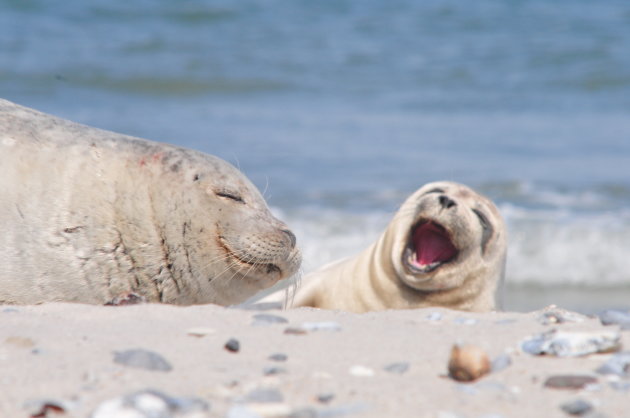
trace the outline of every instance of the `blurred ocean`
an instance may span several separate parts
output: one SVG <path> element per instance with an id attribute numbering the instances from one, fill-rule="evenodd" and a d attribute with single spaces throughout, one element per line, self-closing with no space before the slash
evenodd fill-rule
<path id="1" fill-rule="evenodd" d="M 304 254 L 305 273 L 324 263 L 357 252 L 375 240 L 406 196 L 426 182 L 444 179 L 466 183 L 495 199 L 507 221 L 510 234 L 505 309 L 530 310 L 552 303 L 589 313 L 607 307 L 630 308 L 630 3 L 626 0 L 527 0 L 462 2 L 445 0 L 244 0 L 236 1 L 96 0 L 90 1 L 0 0 L 0 97 L 59 116 L 106 129 L 198 149 L 219 156 L 236 165 L 263 190 L 269 203 L 296 233 Z"/>

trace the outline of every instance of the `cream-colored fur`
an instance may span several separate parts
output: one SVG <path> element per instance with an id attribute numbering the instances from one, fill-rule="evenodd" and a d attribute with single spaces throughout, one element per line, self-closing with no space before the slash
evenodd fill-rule
<path id="1" fill-rule="evenodd" d="M 126 293 L 136 293 L 149 301 L 179 304 L 215 303 L 225 305 L 242 302 L 255 293 L 296 272 L 301 256 L 295 245 L 295 238 L 285 225 L 271 215 L 260 193 L 237 169 L 216 157 L 194 151 L 126 136 L 81 125 L 0 100 L 0 253 L 0 303 L 30 304 L 51 301 L 69 301 L 100 304 Z"/>
<path id="2" fill-rule="evenodd" d="M 379 239 L 359 255 L 334 263 L 306 276 L 298 289 L 291 307 L 303 306 L 359 312 L 439 306 L 468 311 L 488 311 L 495 308 L 495 293 L 503 278 L 506 252 L 506 229 L 503 219 L 493 203 L 466 186 L 450 182 L 438 182 L 425 185 L 407 199 Z M 458 251 L 456 258 L 427 273 L 412 272 L 405 264 L 405 251 L 410 241 L 413 227 L 423 220 L 437 222 L 445 228 Z M 482 242 L 484 227 L 479 216 L 484 216 L 486 220 L 486 243 Z M 440 204 L 447 201 L 455 204 Z"/>

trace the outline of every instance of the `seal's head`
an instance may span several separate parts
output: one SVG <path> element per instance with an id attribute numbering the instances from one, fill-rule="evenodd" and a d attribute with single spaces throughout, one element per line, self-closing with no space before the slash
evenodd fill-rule
<path id="1" fill-rule="evenodd" d="M 459 287 L 470 278 L 485 278 L 492 277 L 497 282 L 502 274 L 506 252 L 506 229 L 502 217 L 494 204 L 488 199 L 463 185 L 451 182 L 433 182 L 425 185 L 408 198 L 402 206 L 392 223 L 393 240 L 392 263 L 400 280 L 412 288 L 422 291 L 441 291 Z"/>
<path id="2" fill-rule="evenodd" d="M 232 304 L 242 302 L 256 293 L 297 272 L 301 259 L 295 236 L 285 224 L 272 215 L 259 191 L 239 170 L 221 159 L 205 154 L 189 153 L 185 159 L 177 161 L 177 154 L 163 157 L 162 166 L 179 180 L 178 193 L 174 194 L 171 187 L 168 196 L 161 195 L 160 199 L 167 202 L 167 212 L 162 218 L 167 220 L 166 228 L 172 229 L 165 239 L 179 256 L 175 258 L 194 279 L 194 294 L 186 294 L 180 290 L 176 294 L 177 303 L 209 303 Z"/>

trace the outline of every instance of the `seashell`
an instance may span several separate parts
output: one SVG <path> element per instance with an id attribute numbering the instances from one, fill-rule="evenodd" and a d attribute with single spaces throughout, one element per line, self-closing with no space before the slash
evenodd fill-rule
<path id="1" fill-rule="evenodd" d="M 479 347 L 474 345 L 463 345 L 455 344 L 452 348 L 448 366 L 449 376 L 455 380 L 462 382 L 471 382 L 490 372 L 490 361 L 485 351 Z"/>
<path id="2" fill-rule="evenodd" d="M 551 355 L 561 357 L 583 356 L 595 353 L 600 353 L 613 352 L 620 349 L 620 333 L 615 331 L 575 332 L 561 332 L 554 329 L 547 332 L 534 336 L 522 343 L 521 348 L 523 351 L 533 355 Z"/>

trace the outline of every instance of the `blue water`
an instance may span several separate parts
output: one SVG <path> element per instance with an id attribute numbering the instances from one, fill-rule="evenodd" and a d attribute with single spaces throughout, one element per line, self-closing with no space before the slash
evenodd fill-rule
<path id="1" fill-rule="evenodd" d="M 274 210 L 292 226 L 305 253 L 305 272 L 333 259 L 358 252 L 377 236 L 405 197 L 426 182 L 443 179 L 465 182 L 495 199 L 511 228 L 507 275 L 508 289 L 536 289 L 533 294 L 513 290 L 510 303 L 516 307 L 533 307 L 556 289 L 578 289 L 575 299 L 566 302 L 582 308 L 601 290 L 597 306 L 630 305 L 630 1 L 477 0 L 473 2 L 437 0 L 360 0 L 132 1 L 113 0 L 52 2 L 43 0 L 5 0 L 0 3 L 0 96 L 27 106 L 98 127 L 202 150 L 219 156 L 240 167 L 257 184 Z"/>

